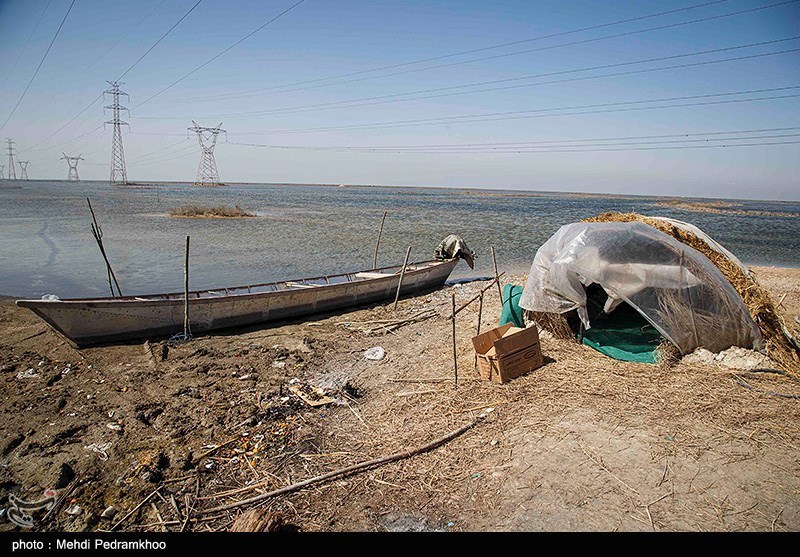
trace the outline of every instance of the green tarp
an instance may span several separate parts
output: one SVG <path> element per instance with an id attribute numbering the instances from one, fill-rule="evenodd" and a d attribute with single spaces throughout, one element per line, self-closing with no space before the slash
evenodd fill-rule
<path id="1" fill-rule="evenodd" d="M 591 320 L 592 327 L 584 332 L 583 343 L 613 358 L 624 361 L 647 363 L 655 363 L 657 359 L 656 349 L 663 339 L 659 332 L 651 325 L 637 312 L 624 304 L 609 315 L 604 315 Z"/>
<path id="2" fill-rule="evenodd" d="M 503 290 L 503 304 L 499 326 L 511 323 L 516 327 L 525 328 L 522 311 L 519 305 L 519 301 L 523 290 L 522 286 L 506 284 Z"/>

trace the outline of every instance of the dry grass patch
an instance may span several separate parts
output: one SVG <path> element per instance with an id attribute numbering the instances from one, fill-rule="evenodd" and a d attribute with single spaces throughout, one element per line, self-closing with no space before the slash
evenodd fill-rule
<path id="1" fill-rule="evenodd" d="M 242 208 L 238 205 L 233 207 L 219 206 L 202 206 L 193 204 L 182 207 L 171 209 L 169 215 L 171 217 L 194 218 L 239 218 L 256 217 L 256 215 Z"/>

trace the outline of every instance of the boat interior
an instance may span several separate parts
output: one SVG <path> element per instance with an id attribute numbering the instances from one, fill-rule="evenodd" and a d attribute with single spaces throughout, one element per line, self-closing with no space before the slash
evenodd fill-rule
<path id="1" fill-rule="evenodd" d="M 345 283 L 354 283 L 369 280 L 395 276 L 400 274 L 403 266 L 397 265 L 374 270 L 325 276 L 303 279 L 224 288 L 188 292 L 190 299 L 212 298 L 273 292 L 309 289 Z M 132 296 L 120 298 L 108 298 L 108 300 L 134 300 L 145 301 L 179 299 L 183 300 L 184 294 L 179 293 L 139 296 Z M 434 260 L 409 264 L 405 268 L 405 272 L 411 272 L 434 267 L 446 262 L 441 260 Z"/>

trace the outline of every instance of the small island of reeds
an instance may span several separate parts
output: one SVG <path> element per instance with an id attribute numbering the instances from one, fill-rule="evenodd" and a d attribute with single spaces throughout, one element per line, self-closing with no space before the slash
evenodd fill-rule
<path id="1" fill-rule="evenodd" d="M 256 217 L 257 215 L 246 210 L 237 205 L 233 207 L 219 206 L 202 206 L 193 204 L 182 207 L 171 209 L 169 213 L 170 217 L 193 218 L 245 218 Z"/>

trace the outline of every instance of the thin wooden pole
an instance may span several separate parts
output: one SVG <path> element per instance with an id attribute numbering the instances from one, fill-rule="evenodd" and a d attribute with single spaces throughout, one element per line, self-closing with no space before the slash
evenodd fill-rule
<path id="1" fill-rule="evenodd" d="M 486 287 L 482 288 L 480 292 L 468 301 L 459 306 L 456 311 L 456 314 L 460 313 L 463 310 L 470 305 L 475 301 L 479 299 L 479 297 L 489 289 L 493 287 L 497 279 L 492 279 L 490 283 Z M 500 273 L 500 278 L 506 273 Z"/>
<path id="2" fill-rule="evenodd" d="M 405 271 L 410 255 L 411 249 L 411 245 L 409 245 L 406 253 L 405 258 L 401 272 L 397 289 L 393 310 L 397 309 L 398 302 L 403 281 Z"/>
<path id="3" fill-rule="evenodd" d="M 455 292 L 451 293 L 452 307 L 452 338 L 453 354 L 454 376 L 454 387 L 457 388 L 458 376 L 457 351 L 456 340 L 456 297 Z"/>
<path id="4" fill-rule="evenodd" d="M 190 236 L 187 235 L 186 240 L 184 264 L 184 340 L 188 340 L 190 336 L 189 325 L 189 264 L 190 242 Z"/>
<path id="5" fill-rule="evenodd" d="M 377 269 L 377 263 L 379 248 L 380 243 L 384 226 L 384 222 L 387 215 L 388 211 L 384 210 L 377 239 L 375 249 L 373 263 L 373 270 Z"/>
<path id="6" fill-rule="evenodd" d="M 484 293 L 481 290 L 479 297 L 479 307 L 478 314 L 477 329 L 476 336 L 480 335 L 482 318 L 483 298 Z M 474 361 L 473 370 L 477 369 L 477 351 L 474 356 Z"/>
<path id="7" fill-rule="evenodd" d="M 93 236 L 94 236 L 106 264 L 107 272 L 107 277 L 112 296 L 113 298 L 115 296 L 112 281 L 116 286 L 118 294 L 121 298 L 122 294 L 119 285 L 110 263 L 106 254 L 102 240 L 103 233 L 94 213 L 90 200 L 87 197 L 87 202 L 92 216 L 93 222 L 91 226 Z"/>
<path id="8" fill-rule="evenodd" d="M 499 297 L 501 305 L 501 311 L 502 309 L 503 303 L 502 284 L 501 286 L 498 270 L 495 254 L 495 250 L 493 245 L 491 245 L 491 251 L 494 269 L 495 277 L 497 282 Z"/>

